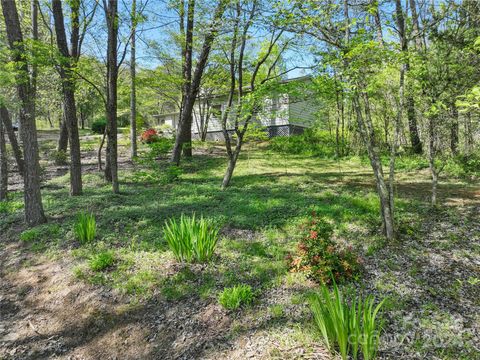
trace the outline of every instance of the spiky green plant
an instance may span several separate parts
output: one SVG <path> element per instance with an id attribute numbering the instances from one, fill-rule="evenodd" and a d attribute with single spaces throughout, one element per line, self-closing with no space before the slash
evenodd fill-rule
<path id="1" fill-rule="evenodd" d="M 77 216 L 74 226 L 74 232 L 78 240 L 83 244 L 92 242 L 96 235 L 96 222 L 94 213 L 80 212 Z"/>
<path id="2" fill-rule="evenodd" d="M 173 218 L 166 221 L 163 230 L 165 238 L 176 259 L 183 262 L 206 262 L 211 259 L 218 241 L 218 233 L 219 229 L 210 223 L 202 217 L 197 220 L 194 213 L 190 218 L 182 214 L 179 221 Z"/>
<path id="3" fill-rule="evenodd" d="M 218 299 L 220 304 L 227 309 L 234 310 L 238 309 L 242 305 L 248 305 L 252 303 L 254 296 L 251 286 L 243 284 L 228 288 L 225 288 L 219 295 Z"/>
<path id="4" fill-rule="evenodd" d="M 363 359 L 368 360 L 374 359 L 377 353 L 379 342 L 379 336 L 382 330 L 382 321 L 377 318 L 378 313 L 384 303 L 385 299 L 375 306 L 375 299 L 371 296 L 367 296 L 364 300 L 360 297 L 351 296 L 350 304 L 334 282 L 332 292 L 324 285 L 321 286 L 319 291 L 310 297 L 310 305 L 313 315 L 314 321 L 321 335 L 326 347 L 333 353 L 337 349 L 343 359 L 347 359 L 350 354 L 353 359 L 357 359 L 360 352 L 362 353 Z"/>

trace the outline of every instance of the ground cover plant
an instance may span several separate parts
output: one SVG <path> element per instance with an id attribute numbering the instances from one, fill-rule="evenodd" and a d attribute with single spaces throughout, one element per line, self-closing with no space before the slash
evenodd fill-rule
<path id="1" fill-rule="evenodd" d="M 191 261 L 202 262 L 210 261 L 214 253 L 218 240 L 218 228 L 210 223 L 202 217 L 198 218 L 194 214 L 190 217 L 182 214 L 179 220 L 173 219 L 167 220 L 163 229 L 163 232 L 167 242 L 176 259 L 180 261 L 193 262 Z"/>
<path id="2" fill-rule="evenodd" d="M 238 309 L 241 305 L 250 305 L 254 298 L 254 294 L 251 286 L 242 284 L 243 285 L 237 285 L 233 287 L 228 288 L 224 288 L 222 292 L 219 294 L 218 299 L 219 303 L 225 308 L 230 310 L 234 310 Z"/>
<path id="3" fill-rule="evenodd" d="M 82 243 L 89 243 L 93 241 L 95 237 L 96 233 L 96 222 L 95 217 L 93 213 L 82 212 L 77 215 L 74 226 L 74 232 L 78 240 Z"/>
<path id="4" fill-rule="evenodd" d="M 333 352 L 337 349 L 343 359 L 347 359 L 351 356 L 354 359 L 358 359 L 360 353 L 364 360 L 375 359 L 378 349 L 382 328 L 382 321 L 379 317 L 379 312 L 385 300 L 375 304 L 375 299 L 370 295 L 363 299 L 351 293 L 349 300 L 340 290 L 334 282 L 332 292 L 324 285 L 321 286 L 319 291 L 310 297 L 310 305 L 316 326 L 321 334 L 323 340 L 329 350 Z"/>

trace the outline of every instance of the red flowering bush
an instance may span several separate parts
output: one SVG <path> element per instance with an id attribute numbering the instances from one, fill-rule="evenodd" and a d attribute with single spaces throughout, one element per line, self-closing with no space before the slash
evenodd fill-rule
<path id="1" fill-rule="evenodd" d="M 342 249 L 332 240 L 333 230 L 333 226 L 323 218 L 319 217 L 314 213 L 310 219 L 301 228 L 303 234 L 302 238 L 298 244 L 296 253 L 287 257 L 291 270 L 305 272 L 308 277 L 319 283 L 328 284 L 332 281 L 332 277 L 337 283 L 358 275 L 360 269 L 360 259 L 352 252 L 351 248 L 347 249 Z"/>
<path id="2" fill-rule="evenodd" d="M 152 128 L 145 130 L 141 135 L 141 141 L 148 144 L 151 143 L 157 142 L 159 140 L 159 136 L 156 130 Z"/>

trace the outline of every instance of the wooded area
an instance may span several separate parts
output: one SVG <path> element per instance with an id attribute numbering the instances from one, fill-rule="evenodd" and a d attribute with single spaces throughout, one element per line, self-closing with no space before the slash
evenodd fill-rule
<path id="1" fill-rule="evenodd" d="M 1 0 L 0 31 L 0 281 L 0 306 L 8 310 L 0 319 L 0 358 L 104 358 L 247 358 L 455 358 L 476 359 L 479 355 L 480 244 L 480 3 L 476 0 L 124 0 Z M 34 282 L 36 274 L 86 298 L 92 295 L 95 311 L 101 303 L 93 289 L 109 294 L 97 323 L 86 305 Z M 59 327 L 34 317 L 42 311 L 28 304 L 52 301 L 63 305 L 47 305 L 49 311 L 62 313 Z M 130 323 L 134 330 L 121 345 L 115 332 Z M 271 127 L 288 126 L 288 136 L 272 137 Z M 155 327 L 162 318 L 174 329 L 184 322 L 178 331 Z M 72 309 L 90 314 L 76 322 Z M 44 342 L 55 332 L 55 346 Z M 208 140 L 217 131 L 220 141 Z M 50 269 L 62 269 L 63 278 Z M 275 123 L 280 116 L 288 123 Z M 180 316 L 187 307 L 187 320 Z"/>

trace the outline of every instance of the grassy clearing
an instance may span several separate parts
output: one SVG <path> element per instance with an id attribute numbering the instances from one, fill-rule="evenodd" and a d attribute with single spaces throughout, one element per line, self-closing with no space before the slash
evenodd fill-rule
<path id="1" fill-rule="evenodd" d="M 147 167 L 138 162 L 132 169 L 120 171 L 121 195 L 113 195 L 109 185 L 104 182 L 100 174 L 90 173 L 84 175 L 85 197 L 68 197 L 68 175 L 51 179 L 43 190 L 45 210 L 50 220 L 49 224 L 22 232 L 19 236 L 32 251 L 55 257 L 69 255 L 73 258 L 72 274 L 79 280 L 113 289 L 130 296 L 133 301 L 144 301 L 159 296 L 167 301 L 181 301 L 194 298 L 211 303 L 218 303 L 218 293 L 241 284 L 252 289 L 256 299 L 252 307 L 240 308 L 240 317 L 230 326 L 231 335 L 248 328 L 248 322 L 260 318 L 267 318 L 273 333 L 284 327 L 301 326 L 299 338 L 319 338 L 301 317 L 308 317 L 307 301 L 313 285 L 299 274 L 290 274 L 285 257 L 294 250 L 299 238 L 298 227 L 313 210 L 335 226 L 334 240 L 350 245 L 369 262 L 381 268 L 381 274 L 368 284 L 361 278 L 355 286 L 361 289 L 366 287 L 389 296 L 384 311 L 392 311 L 392 317 L 403 316 L 399 311 L 407 310 L 414 295 L 408 293 L 409 287 L 398 280 L 403 276 L 412 277 L 429 292 L 439 292 L 420 276 L 424 270 L 425 249 L 421 247 L 421 221 L 430 210 L 425 201 L 428 196 L 428 174 L 421 171 L 413 173 L 410 164 L 396 174 L 399 179 L 397 209 L 401 239 L 397 244 L 386 244 L 379 232 L 378 204 L 370 170 L 360 159 L 354 158 L 339 161 L 294 155 L 279 154 L 262 147 L 245 150 L 237 168 L 230 188 L 220 192 L 220 184 L 226 162 L 222 156 L 198 155 L 191 161 L 183 162 L 181 171 L 172 181 L 138 175 L 168 169 L 166 159 Z M 202 216 L 220 229 L 218 244 L 211 261 L 206 264 L 179 265 L 164 236 L 163 227 L 167 219 L 180 219 L 181 214 Z M 92 242 L 79 244 L 73 229 L 79 209 L 88 209 L 96 218 L 96 236 Z M 21 194 L 13 193 L 10 201 L 1 207 L 0 231 L 10 231 L 11 225 L 21 221 Z M 441 295 L 455 298 L 461 292 L 479 285 L 461 278 Z M 466 191 L 472 186 L 458 180 L 443 184 L 444 195 L 454 197 L 457 190 Z M 454 251 L 463 240 L 453 231 L 444 243 L 434 243 L 442 250 Z M 435 310 L 436 322 L 433 326 L 425 316 L 420 318 L 422 328 L 447 326 L 451 320 Z M 415 265 L 406 268 L 403 262 L 385 255 L 399 250 Z M 213 144 L 204 144 L 202 154 L 219 152 Z M 413 345 L 422 353 L 431 354 L 431 347 L 421 348 L 424 341 Z M 403 243 L 406 238 L 416 244 L 404 252 Z M 282 298 L 275 302 L 272 296 L 281 289 Z M 300 309 L 300 318 L 292 319 L 291 312 Z M 448 349 L 443 349 L 433 354 L 446 354 Z M 84 150 L 88 151 L 92 143 L 89 139 Z"/>

